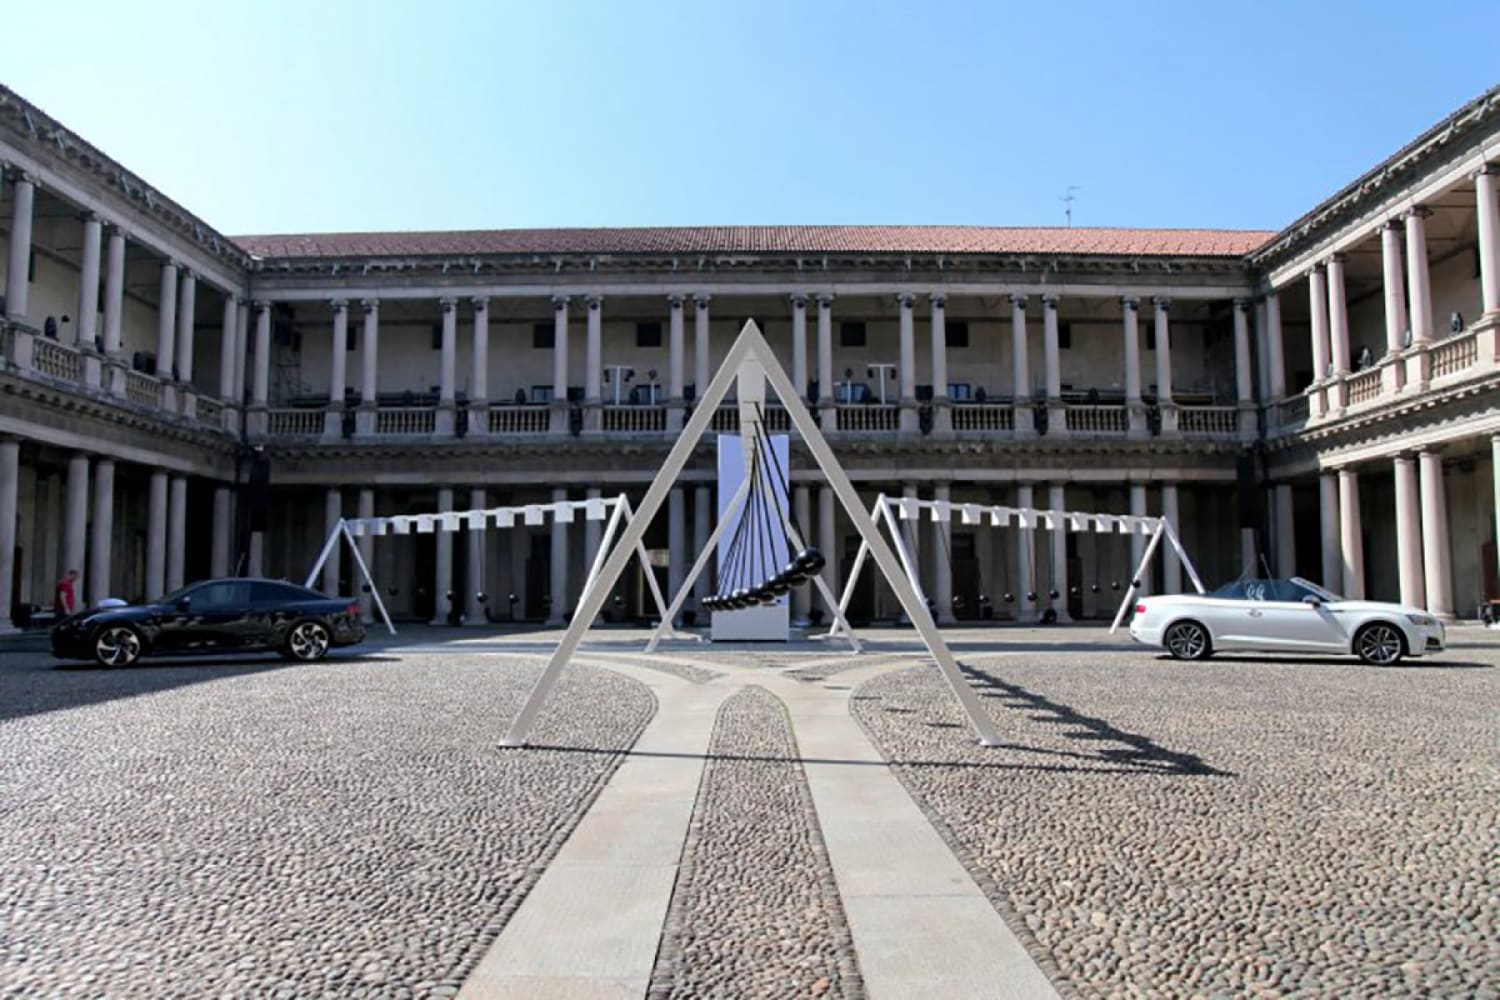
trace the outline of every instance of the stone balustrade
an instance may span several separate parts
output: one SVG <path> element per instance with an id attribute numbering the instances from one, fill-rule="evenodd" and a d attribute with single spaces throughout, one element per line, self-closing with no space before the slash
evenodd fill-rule
<path id="1" fill-rule="evenodd" d="M 377 436 L 429 436 L 434 434 L 436 429 L 436 409 L 431 407 L 382 407 L 376 413 L 375 432 Z"/>
<path id="2" fill-rule="evenodd" d="M 1008 433 L 1014 431 L 1014 408 L 1011 404 L 973 403 L 953 406 L 950 411 L 952 427 L 955 432 L 976 433 Z"/>
<path id="3" fill-rule="evenodd" d="M 62 382 L 81 383 L 83 378 L 83 362 L 82 353 L 77 349 L 46 337 L 37 337 L 32 346 L 32 368 L 39 373 Z"/>
<path id="4" fill-rule="evenodd" d="M 1233 436 L 1238 432 L 1239 416 L 1238 406 L 1184 406 L 1178 408 L 1178 430 L 1185 435 L 1202 437 L 1225 436 Z"/>
<path id="5" fill-rule="evenodd" d="M 1432 379 L 1439 379 L 1459 374 L 1476 365 L 1478 361 L 1478 341 L 1475 332 L 1469 331 L 1431 345 L 1429 351 Z"/>
<path id="6" fill-rule="evenodd" d="M 1382 393 L 1383 382 L 1381 370 L 1371 368 L 1352 373 L 1346 379 L 1347 402 L 1352 406 L 1363 405 L 1379 399 Z"/>
<path id="7" fill-rule="evenodd" d="M 161 382 L 153 376 L 128 368 L 124 373 L 125 398 L 138 405 L 152 409 L 159 409 L 163 404 L 163 387 Z"/>
<path id="8" fill-rule="evenodd" d="M 1123 435 L 1129 431 L 1129 418 L 1127 408 L 1122 405 L 1090 404 L 1069 404 L 1064 410 L 1066 428 L 1070 433 L 1087 434 Z"/>
<path id="9" fill-rule="evenodd" d="M 900 406 L 888 404 L 837 404 L 837 418 L 839 431 L 843 433 L 896 433 L 900 428 Z"/>
<path id="10" fill-rule="evenodd" d="M 666 431 L 666 407 L 657 405 L 605 405 L 602 409 L 602 430 L 607 433 L 654 433 Z"/>
<path id="11" fill-rule="evenodd" d="M 550 406 L 545 404 L 535 405 L 523 405 L 491 406 L 488 412 L 488 431 L 492 434 L 544 434 L 549 431 L 550 421 Z"/>
<path id="12" fill-rule="evenodd" d="M 268 414 L 268 434 L 273 437 L 314 437 L 322 435 L 325 423 L 323 410 L 297 408 L 299 409 L 271 409 Z"/>

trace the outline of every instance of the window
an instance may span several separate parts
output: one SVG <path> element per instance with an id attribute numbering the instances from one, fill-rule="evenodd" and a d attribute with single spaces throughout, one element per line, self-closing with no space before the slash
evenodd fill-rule
<path id="1" fill-rule="evenodd" d="M 190 592 L 190 596 L 194 610 L 229 609 L 245 607 L 249 602 L 250 583 L 235 581 L 217 581 L 205 584 Z"/>
<path id="2" fill-rule="evenodd" d="M 552 321 L 537 323 L 533 324 L 533 349 L 553 349 L 556 342 L 556 324 Z"/>
<path id="3" fill-rule="evenodd" d="M 969 330 L 968 323 L 963 321 L 955 322 L 950 321 L 945 324 L 945 343 L 947 348 L 969 348 Z"/>
<path id="4" fill-rule="evenodd" d="M 1145 349 L 1149 351 L 1155 351 L 1156 347 L 1155 328 L 1154 323 L 1147 323 L 1145 326 Z"/>
<path id="5" fill-rule="evenodd" d="M 552 402 L 554 395 L 554 390 L 552 385 L 532 385 L 530 392 L 530 398 L 532 403 L 548 403 Z"/>
<path id="6" fill-rule="evenodd" d="M 258 606 L 264 606 L 305 600 L 321 596 L 302 588 L 282 583 L 256 581 L 250 584 L 249 602 Z"/>
<path id="7" fill-rule="evenodd" d="M 431 325 L 431 340 L 430 345 L 432 350 L 441 350 L 443 345 L 443 327 L 441 323 Z"/>
<path id="8" fill-rule="evenodd" d="M 1071 323 L 1059 323 L 1059 328 L 1058 337 L 1060 350 L 1069 350 L 1072 346 L 1072 338 Z"/>
<path id="9" fill-rule="evenodd" d="M 845 321 L 840 323 L 840 347 L 865 347 L 867 341 L 866 324 L 862 321 Z"/>
<path id="10" fill-rule="evenodd" d="M 637 322 L 636 327 L 636 343 L 638 348 L 660 348 L 662 344 L 662 324 L 658 322 Z"/>

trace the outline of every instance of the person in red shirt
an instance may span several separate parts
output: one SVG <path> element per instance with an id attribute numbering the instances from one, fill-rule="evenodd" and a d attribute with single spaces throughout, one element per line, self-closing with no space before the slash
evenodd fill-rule
<path id="1" fill-rule="evenodd" d="M 77 609 L 76 581 L 79 575 L 77 569 L 69 569 L 57 583 L 54 597 L 55 611 L 59 617 L 74 613 Z"/>

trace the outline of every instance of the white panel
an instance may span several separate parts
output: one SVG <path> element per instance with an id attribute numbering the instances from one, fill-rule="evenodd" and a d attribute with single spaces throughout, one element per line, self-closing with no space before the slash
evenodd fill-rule
<path id="1" fill-rule="evenodd" d="M 542 506 L 536 505 L 527 505 L 523 510 L 523 521 L 525 525 L 532 526 L 538 526 L 544 524 L 544 510 Z"/>

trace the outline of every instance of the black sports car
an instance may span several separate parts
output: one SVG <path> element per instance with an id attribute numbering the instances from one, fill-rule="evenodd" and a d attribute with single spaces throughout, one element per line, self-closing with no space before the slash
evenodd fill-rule
<path id="1" fill-rule="evenodd" d="M 65 659 L 92 660 L 104 666 L 125 667 L 147 654 L 192 654 L 275 651 L 290 659 L 310 662 L 322 658 L 331 647 L 358 643 L 366 637 L 357 602 L 347 598 L 333 598 L 288 582 L 254 579 L 234 578 L 197 582 L 149 604 L 88 609 L 63 619 L 51 629 L 52 655 Z"/>

